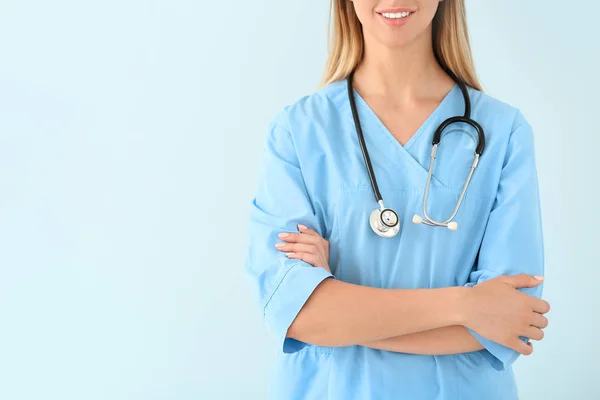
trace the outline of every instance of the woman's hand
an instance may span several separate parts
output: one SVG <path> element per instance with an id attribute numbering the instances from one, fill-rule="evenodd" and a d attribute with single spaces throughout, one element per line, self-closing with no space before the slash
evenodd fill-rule
<path id="1" fill-rule="evenodd" d="M 284 232 L 279 234 L 280 239 L 288 243 L 278 243 L 275 245 L 278 250 L 286 252 L 286 256 L 291 259 L 300 259 L 310 264 L 315 267 L 320 267 L 325 268 L 330 274 L 331 272 L 329 265 L 329 242 L 323 238 L 315 231 L 303 225 L 298 224 L 300 233 L 296 233 Z"/>
<path id="2" fill-rule="evenodd" d="M 466 318 L 464 325 L 472 329 L 481 335 L 529 356 L 533 350 L 531 343 L 527 344 L 520 340 L 519 335 L 540 341 L 544 335 L 542 329 L 548 326 L 548 319 L 543 315 L 551 309 L 547 301 L 516 290 L 520 288 L 537 286 L 543 281 L 525 273 L 511 276 L 501 276 L 493 278 L 478 284 L 469 289 L 468 304 L 464 309 Z"/>

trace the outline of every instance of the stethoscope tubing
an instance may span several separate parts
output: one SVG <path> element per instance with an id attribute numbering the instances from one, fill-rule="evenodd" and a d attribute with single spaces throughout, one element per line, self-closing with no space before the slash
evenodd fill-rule
<path id="1" fill-rule="evenodd" d="M 412 222 L 419 223 L 423 223 L 432 226 L 444 226 L 449 228 L 455 230 L 457 226 L 456 222 L 451 222 L 458 212 L 474 171 L 477 165 L 485 147 L 485 136 L 482 127 L 475 121 L 470 118 L 471 108 L 470 100 L 466 86 L 452 74 L 451 75 L 458 84 L 463 96 L 465 105 L 464 116 L 459 116 L 451 117 L 442 122 L 436 130 L 433 136 L 430 163 L 423 200 L 423 213 L 425 220 L 415 215 Z M 443 221 L 436 221 L 431 218 L 427 212 L 427 199 L 438 146 L 441 140 L 441 133 L 447 126 L 456 122 L 463 122 L 472 126 L 478 132 L 478 139 L 473 162 L 457 203 L 450 217 Z M 383 218 L 383 211 L 391 212 L 397 219 L 397 214 L 391 209 L 385 209 L 382 198 L 371 162 L 358 115 L 352 82 L 354 75 L 354 70 L 352 70 L 347 77 L 347 83 L 348 95 L 359 142 L 375 198 L 380 207 L 381 212 L 378 221 L 378 226 L 385 229 L 397 227 L 399 224 L 399 218 L 393 225 L 389 225 Z"/>
<path id="2" fill-rule="evenodd" d="M 384 208 L 382 204 L 382 199 L 368 152 L 365 142 L 363 133 L 357 112 L 354 112 L 356 109 L 356 105 L 352 82 L 354 74 L 354 70 L 352 70 L 348 77 L 348 94 L 353 112 L 354 123 L 356 127 L 358 137 L 364 160 L 367 167 L 367 171 L 370 179 L 375 198 L 382 208 Z"/>

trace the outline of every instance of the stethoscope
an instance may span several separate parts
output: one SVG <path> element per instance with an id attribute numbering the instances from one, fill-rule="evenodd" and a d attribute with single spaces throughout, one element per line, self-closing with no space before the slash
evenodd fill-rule
<path id="1" fill-rule="evenodd" d="M 462 92 L 465 104 L 464 116 L 455 116 L 447 119 L 439 125 L 433 137 L 429 168 L 423 202 L 423 214 L 425 219 L 416 213 L 413 217 L 413 223 L 418 224 L 424 224 L 432 226 L 443 226 L 454 231 L 458 229 L 458 223 L 452 220 L 458 211 L 474 171 L 485 146 L 485 137 L 482 127 L 475 121 L 470 118 L 470 99 L 465 85 L 459 79 L 454 79 L 458 84 Z M 438 145 L 441 139 L 441 133 L 446 127 L 455 122 L 463 122 L 472 126 L 478 132 L 478 141 L 473 162 L 457 203 L 450 217 L 442 222 L 435 221 L 427 214 L 427 201 L 432 173 Z M 382 237 L 389 238 L 394 236 L 400 231 L 400 220 L 398 214 L 390 208 L 385 208 L 376 180 L 364 139 L 356 107 L 352 84 L 354 69 L 347 78 L 348 95 L 361 148 L 376 200 L 380 207 L 373 210 L 369 219 L 371 227 L 376 234 Z"/>

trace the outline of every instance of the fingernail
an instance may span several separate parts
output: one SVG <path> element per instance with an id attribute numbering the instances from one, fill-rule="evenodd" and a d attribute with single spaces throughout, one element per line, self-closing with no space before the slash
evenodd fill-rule
<path id="1" fill-rule="evenodd" d="M 535 278 L 539 280 L 543 280 L 545 278 L 542 276 L 534 276 Z"/>
<path id="2" fill-rule="evenodd" d="M 286 244 L 284 243 L 277 243 L 276 242 L 275 247 L 280 248 L 284 246 Z"/>
<path id="3" fill-rule="evenodd" d="M 307 227 L 301 224 L 298 224 L 298 227 L 301 229 L 307 229 Z"/>
<path id="4" fill-rule="evenodd" d="M 277 235 L 281 238 L 287 237 L 289 234 L 284 232 Z"/>

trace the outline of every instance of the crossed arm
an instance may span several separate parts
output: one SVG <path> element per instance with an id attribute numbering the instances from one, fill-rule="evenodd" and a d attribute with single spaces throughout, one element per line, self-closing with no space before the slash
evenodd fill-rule
<path id="1" fill-rule="evenodd" d="M 381 340 L 363 343 L 361 345 L 369 348 L 405 353 L 435 355 L 452 354 L 477 351 L 484 348 L 468 331 L 463 325 L 453 325 L 404 335 Z"/>
<path id="2" fill-rule="evenodd" d="M 364 342 L 359 345 L 375 349 L 415 354 L 440 355 L 478 351 L 484 348 L 474 336 L 462 325 L 449 325 L 386 338 L 378 340 Z M 279 238 L 285 242 L 277 246 L 280 251 L 293 251 L 285 253 L 287 257 L 293 259 L 302 259 L 314 267 L 323 268 L 330 274 L 328 243 L 315 231 L 303 225 L 298 225 L 299 234 L 289 234 Z M 310 249 L 312 253 L 302 253 L 301 251 Z"/>

